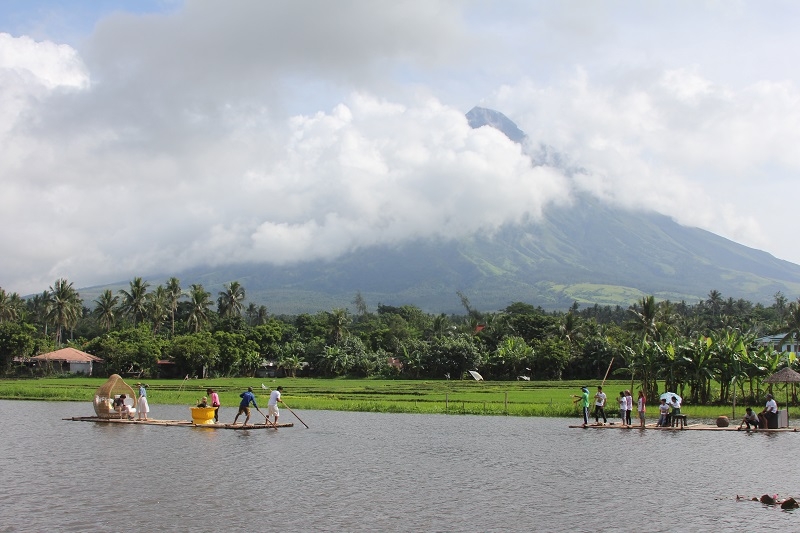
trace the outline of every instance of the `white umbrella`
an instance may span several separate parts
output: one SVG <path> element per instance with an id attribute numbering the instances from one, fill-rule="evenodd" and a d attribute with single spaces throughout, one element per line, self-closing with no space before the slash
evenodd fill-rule
<path id="1" fill-rule="evenodd" d="M 673 395 L 682 405 L 682 399 L 678 394 L 671 392 L 664 392 L 660 397 L 660 399 L 665 399 L 669 404 L 672 400 Z"/>
<path id="2" fill-rule="evenodd" d="M 470 370 L 469 373 L 476 381 L 480 381 L 483 380 L 482 376 L 476 371 L 474 371 Z"/>

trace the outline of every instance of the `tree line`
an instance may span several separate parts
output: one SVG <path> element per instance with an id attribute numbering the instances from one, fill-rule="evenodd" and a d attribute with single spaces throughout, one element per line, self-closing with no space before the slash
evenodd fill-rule
<path id="1" fill-rule="evenodd" d="M 430 314 L 412 305 L 394 306 L 379 304 L 372 311 L 360 293 L 355 294 L 352 310 L 343 308 L 295 315 L 271 315 L 265 306 L 247 302 L 245 288 L 236 280 L 225 285 L 215 298 L 198 283 L 184 289 L 176 277 L 154 287 L 138 276 L 122 291 L 106 290 L 87 308 L 70 281 L 61 278 L 43 292 L 26 299 L 0 289 L 0 366 L 5 374 L 23 372 L 25 358 L 69 345 L 103 358 L 107 373 L 134 373 L 155 377 L 161 360 L 175 364 L 179 374 L 205 377 L 252 376 L 271 361 L 286 375 L 461 379 L 472 369 L 493 380 L 601 380 L 610 368 L 610 378 L 629 380 L 651 397 L 657 395 L 659 382 L 695 403 L 729 402 L 734 393 L 744 401 L 756 401 L 762 392 L 762 380 L 783 366 L 795 364 L 795 355 L 755 341 L 761 336 L 781 334 L 782 340 L 800 345 L 800 307 L 800 299 L 791 302 L 779 291 L 770 306 L 724 297 L 714 289 L 698 303 L 659 301 L 649 295 L 627 308 L 597 305 L 581 308 L 576 302 L 569 310 L 549 312 L 528 303 L 516 302 L 498 312 L 480 312 L 459 292 L 464 314 Z"/>

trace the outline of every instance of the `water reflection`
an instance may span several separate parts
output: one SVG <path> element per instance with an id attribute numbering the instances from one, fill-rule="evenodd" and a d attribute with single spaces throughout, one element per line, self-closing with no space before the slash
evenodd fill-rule
<path id="1" fill-rule="evenodd" d="M 131 425 L 123 427 L 60 420 L 64 417 L 92 414 L 85 404 L 0 401 L 3 436 L 0 440 L 0 531 L 148 531 L 244 531 L 281 529 L 299 531 L 593 531 L 613 529 L 621 531 L 740 530 L 757 520 L 759 530 L 796 530 L 800 514 L 765 508 L 760 504 L 735 501 L 735 494 L 759 495 L 765 492 L 798 495 L 798 467 L 790 453 L 800 442 L 800 433 L 766 434 L 700 432 L 608 431 L 569 429 L 566 419 L 353 413 L 303 411 L 301 415 L 311 430 L 298 423 L 293 429 L 236 431 Z M 154 418 L 187 419 L 189 407 L 153 405 Z M 235 408 L 221 411 L 223 421 L 233 420 Z"/>

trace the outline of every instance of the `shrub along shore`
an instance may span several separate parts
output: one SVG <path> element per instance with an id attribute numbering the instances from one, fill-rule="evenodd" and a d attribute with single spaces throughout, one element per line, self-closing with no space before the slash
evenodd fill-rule
<path id="1" fill-rule="evenodd" d="M 283 400 L 293 409 L 403 413 L 494 415 L 550 417 L 581 417 L 573 401 L 573 394 L 580 394 L 580 386 L 590 386 L 590 400 L 596 389 L 596 384 L 579 381 L 510 381 L 414 380 L 284 378 L 230 378 L 175 380 L 139 380 L 131 378 L 125 381 L 133 387 L 138 380 L 147 384 L 149 404 L 156 417 L 158 404 L 193 405 L 212 387 L 219 393 L 223 408 L 235 408 L 239 402 L 239 394 L 249 387 L 253 388 L 260 406 L 266 406 L 270 390 L 280 385 L 284 387 Z M 105 382 L 106 378 L 66 377 L 31 379 L 0 379 L 0 399 L 91 402 L 97 388 Z M 733 417 L 732 405 L 700 406 L 684 404 L 682 411 L 691 419 L 708 420 L 721 415 Z M 611 422 L 618 417 L 617 397 L 620 391 L 630 388 L 630 383 L 608 380 L 603 388 L 609 397 L 606 412 Z M 648 399 L 648 419 L 658 418 L 658 398 Z M 736 417 L 743 417 L 746 405 L 736 405 Z M 762 405 L 748 405 L 759 412 Z"/>

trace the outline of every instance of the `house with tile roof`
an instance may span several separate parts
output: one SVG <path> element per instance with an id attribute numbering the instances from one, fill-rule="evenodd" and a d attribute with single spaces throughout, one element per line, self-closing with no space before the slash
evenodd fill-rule
<path id="1" fill-rule="evenodd" d="M 71 347 L 63 348 L 62 349 L 32 357 L 30 361 L 35 363 L 39 366 L 51 365 L 55 371 L 74 373 L 82 373 L 91 376 L 95 365 L 103 363 L 103 359 Z"/>

